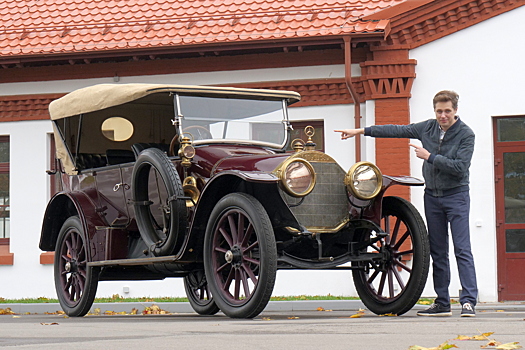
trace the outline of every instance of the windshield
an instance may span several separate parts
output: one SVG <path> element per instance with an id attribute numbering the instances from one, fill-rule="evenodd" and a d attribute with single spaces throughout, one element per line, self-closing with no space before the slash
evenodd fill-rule
<path id="1" fill-rule="evenodd" d="M 197 144 L 204 140 L 239 142 L 251 142 L 270 143 L 282 148 L 286 140 L 286 122 L 287 118 L 283 101 L 279 100 L 254 100 L 230 98 L 219 98 L 188 96 L 179 96 L 180 112 L 182 116 L 181 124 L 183 133 L 190 133 Z"/>

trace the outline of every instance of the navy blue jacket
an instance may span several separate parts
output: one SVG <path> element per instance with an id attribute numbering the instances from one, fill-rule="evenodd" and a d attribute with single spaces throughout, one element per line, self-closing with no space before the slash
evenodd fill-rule
<path id="1" fill-rule="evenodd" d="M 436 119 L 430 119 L 422 122 L 406 125 L 377 125 L 365 128 L 365 135 L 374 137 L 391 138 L 410 138 L 420 140 L 423 147 L 431 153 L 429 159 L 423 162 L 423 176 L 425 180 L 425 192 L 437 197 L 448 195 L 469 190 L 469 169 L 474 149 L 475 136 L 473 131 L 457 117 L 457 121 L 448 129 L 441 142 L 440 137 L 441 129 Z"/>

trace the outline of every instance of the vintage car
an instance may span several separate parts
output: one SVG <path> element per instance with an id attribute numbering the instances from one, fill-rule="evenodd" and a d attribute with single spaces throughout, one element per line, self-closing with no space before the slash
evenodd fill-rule
<path id="1" fill-rule="evenodd" d="M 333 269 L 351 271 L 357 292 L 368 309 L 377 314 L 403 314 L 413 307 L 422 293 L 429 270 L 429 252 L 426 227 L 418 211 L 405 199 L 383 195 L 391 185 L 418 186 L 423 182 L 408 176 L 386 176 L 371 162 L 357 162 L 347 172 L 330 156 L 316 149 L 310 138 L 316 130 L 306 127 L 307 140 L 290 140 L 292 129 L 287 112 L 287 106 L 300 100 L 297 92 L 219 87 L 142 84 L 101 84 L 74 91 L 52 102 L 48 109 L 54 126 L 56 149 L 56 167 L 47 172 L 59 179 L 59 192 L 49 201 L 43 221 L 40 250 L 55 252 L 54 269 L 55 286 L 61 306 L 68 316 L 84 316 L 92 306 L 99 281 L 118 280 L 153 280 L 182 276 L 190 304 L 198 314 L 211 315 L 220 311 L 232 318 L 253 318 L 263 311 L 271 297 L 278 269 Z"/>

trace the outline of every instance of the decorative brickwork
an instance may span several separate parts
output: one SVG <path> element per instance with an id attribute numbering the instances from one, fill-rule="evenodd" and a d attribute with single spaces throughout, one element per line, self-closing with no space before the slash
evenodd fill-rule
<path id="1" fill-rule="evenodd" d="M 403 175 L 410 174 L 410 165 L 408 139 L 376 138 L 376 163 L 384 174 L 393 175 Z M 378 99 L 375 106 L 376 114 L 376 125 L 395 124 L 406 124 L 410 123 L 408 98 L 399 97 L 401 98 Z M 393 195 L 405 198 L 410 200 L 410 187 L 404 186 L 393 186 L 387 192 L 388 195 Z"/>
<path id="2" fill-rule="evenodd" d="M 404 60 L 402 61 L 385 61 L 381 62 L 373 61 L 369 61 L 361 63 L 362 73 L 361 79 L 364 87 L 366 99 L 378 99 L 396 97 L 409 97 L 414 79 L 416 75 L 415 72 L 416 60 Z"/>
<path id="3" fill-rule="evenodd" d="M 466 28 L 503 13 L 524 5 L 524 1 L 520 0 L 441 0 L 430 2 L 421 7 L 393 17 L 391 20 L 392 30 L 385 44 L 388 45 L 408 45 L 411 49 L 425 44 Z"/>

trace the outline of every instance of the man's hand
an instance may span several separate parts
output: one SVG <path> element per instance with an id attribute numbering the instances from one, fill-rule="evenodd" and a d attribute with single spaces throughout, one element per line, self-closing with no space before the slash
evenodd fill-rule
<path id="1" fill-rule="evenodd" d="M 364 129 L 362 128 L 360 129 L 348 129 L 338 130 L 334 130 L 334 132 L 340 132 L 341 134 L 341 139 L 344 140 L 355 136 L 359 134 L 364 134 Z"/>
<path id="2" fill-rule="evenodd" d="M 421 159 L 428 160 L 428 159 L 430 156 L 430 152 L 428 152 L 425 148 L 412 144 L 410 144 L 408 145 L 414 148 L 415 148 L 415 152 L 417 157 Z"/>

